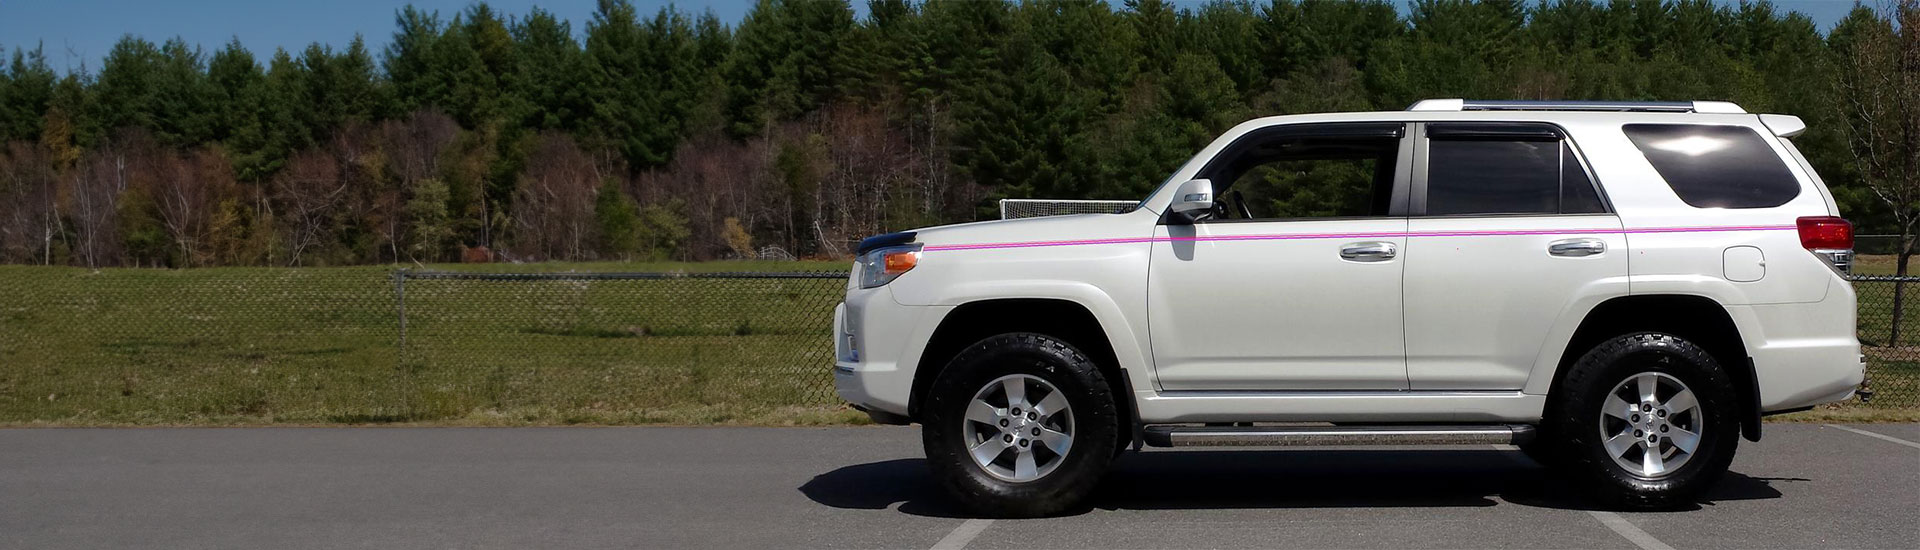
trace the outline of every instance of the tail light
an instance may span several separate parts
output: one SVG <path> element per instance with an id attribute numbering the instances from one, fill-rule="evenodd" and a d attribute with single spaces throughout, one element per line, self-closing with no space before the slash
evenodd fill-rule
<path id="1" fill-rule="evenodd" d="M 1798 234 L 1803 247 L 1821 258 L 1842 274 L 1850 273 L 1854 244 L 1852 224 L 1843 218 L 1832 216 L 1799 217 L 1797 221 Z"/>

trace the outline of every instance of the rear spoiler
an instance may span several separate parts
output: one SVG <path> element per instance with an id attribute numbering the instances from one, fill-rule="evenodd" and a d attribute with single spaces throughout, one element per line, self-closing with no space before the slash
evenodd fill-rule
<path id="1" fill-rule="evenodd" d="M 1783 138 L 1791 138 L 1799 135 L 1805 131 L 1807 126 L 1799 117 L 1790 115 L 1770 114 L 1762 114 L 1758 116 L 1762 123 L 1777 136 Z"/>

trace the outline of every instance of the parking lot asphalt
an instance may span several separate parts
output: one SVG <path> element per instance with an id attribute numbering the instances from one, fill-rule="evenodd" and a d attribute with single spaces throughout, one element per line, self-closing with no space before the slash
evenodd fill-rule
<path id="1" fill-rule="evenodd" d="M 1743 442 L 1731 472 L 1699 505 L 1667 513 L 1616 513 L 1598 509 L 1514 449 L 1490 446 L 1407 449 L 1153 450 L 1123 455 L 1084 510 L 1044 520 L 969 519 L 938 491 L 926 474 L 915 428 L 390 428 L 0 429 L 0 548 L 675 548 L 1139 548 L 1178 547 L 1351 548 L 1920 548 L 1920 424 L 1849 425 L 1769 424 L 1762 443 Z"/>

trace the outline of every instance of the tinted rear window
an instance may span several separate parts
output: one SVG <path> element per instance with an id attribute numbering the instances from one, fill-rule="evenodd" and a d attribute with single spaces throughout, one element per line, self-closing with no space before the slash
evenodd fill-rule
<path id="1" fill-rule="evenodd" d="M 1562 178 L 1561 193 L 1561 212 L 1569 214 L 1598 213 L 1606 213 L 1606 208 L 1591 180 L 1570 147 L 1563 146 L 1561 165 Z"/>
<path id="2" fill-rule="evenodd" d="M 1424 215 L 1573 214 L 1603 213 L 1607 210 L 1586 171 L 1557 128 L 1542 124 L 1518 123 L 1436 123 L 1426 126 L 1429 139 Z"/>
<path id="3" fill-rule="evenodd" d="M 1555 141 L 1469 141 L 1435 140 L 1430 142 L 1430 154 L 1426 214 L 1433 215 L 1555 213 L 1559 210 L 1560 180 L 1560 143 Z"/>
<path id="4" fill-rule="evenodd" d="M 1683 201 L 1697 208 L 1762 208 L 1780 206 L 1800 194 L 1800 185 L 1784 163 L 1757 132 L 1745 127 L 1732 126 L 1667 124 L 1630 124 L 1623 127 L 1624 132 Z"/>

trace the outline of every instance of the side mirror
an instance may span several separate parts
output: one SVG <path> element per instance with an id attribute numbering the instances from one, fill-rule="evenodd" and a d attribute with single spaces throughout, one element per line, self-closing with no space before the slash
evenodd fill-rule
<path id="1" fill-rule="evenodd" d="M 1207 179 L 1196 179 L 1181 183 L 1177 188 L 1172 202 L 1169 207 L 1169 211 L 1179 217 L 1189 221 L 1212 210 L 1214 206 L 1214 195 L 1211 181 Z"/>

